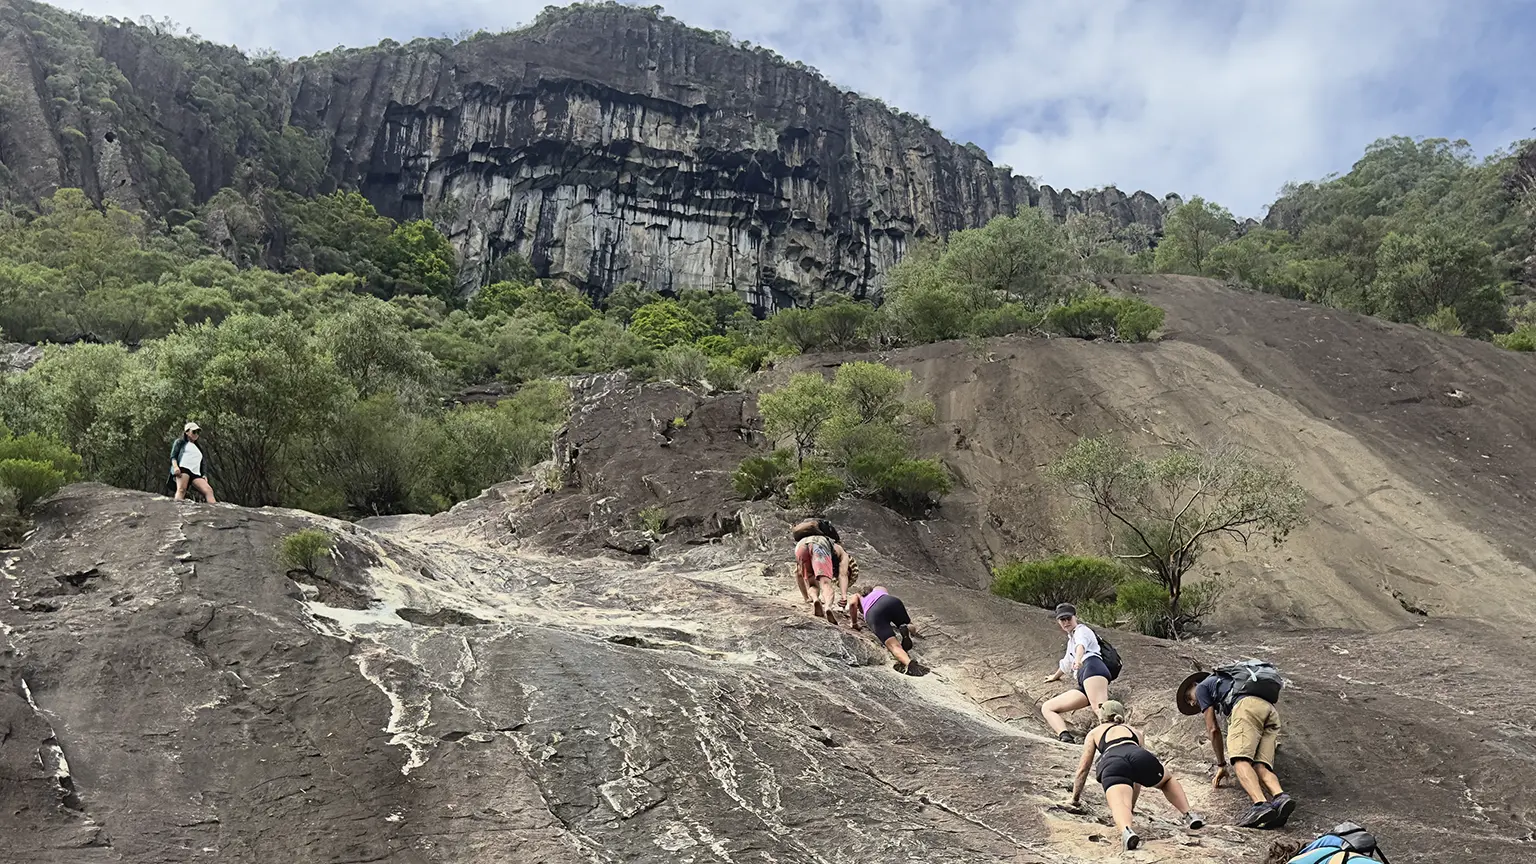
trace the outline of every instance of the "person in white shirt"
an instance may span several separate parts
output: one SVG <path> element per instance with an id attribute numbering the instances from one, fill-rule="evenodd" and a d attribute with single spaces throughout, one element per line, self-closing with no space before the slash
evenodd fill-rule
<path id="1" fill-rule="evenodd" d="M 1065 715 L 1088 707 L 1096 712 L 1108 698 L 1109 670 L 1102 658 L 1100 643 L 1092 629 L 1078 620 L 1075 607 L 1064 602 L 1056 608 L 1057 623 L 1068 636 L 1066 650 L 1055 673 L 1044 680 L 1049 683 L 1070 675 L 1076 679 L 1077 687 L 1046 701 L 1041 707 L 1041 714 L 1060 741 L 1075 743 L 1074 734 L 1068 730 Z"/>
<path id="2" fill-rule="evenodd" d="M 204 475 L 204 459 L 203 454 L 197 443 L 200 437 L 200 428 L 197 423 L 188 421 L 184 426 L 184 433 L 173 445 L 171 456 L 171 475 L 176 484 L 175 500 L 184 500 L 189 487 L 195 489 L 204 496 L 207 503 L 217 503 L 211 486 Z"/>

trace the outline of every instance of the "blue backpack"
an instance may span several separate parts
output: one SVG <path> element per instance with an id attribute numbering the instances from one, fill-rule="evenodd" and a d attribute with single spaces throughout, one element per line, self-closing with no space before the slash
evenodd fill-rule
<path id="1" fill-rule="evenodd" d="M 1356 823 L 1346 822 L 1335 827 L 1331 833 L 1314 840 L 1289 860 L 1287 864 L 1344 864 L 1355 861 L 1379 861 L 1383 864 L 1389 864 L 1384 853 L 1379 847 L 1374 836 Z"/>

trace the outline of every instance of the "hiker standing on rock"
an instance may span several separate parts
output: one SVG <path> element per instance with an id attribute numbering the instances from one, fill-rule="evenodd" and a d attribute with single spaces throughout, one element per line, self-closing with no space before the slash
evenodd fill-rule
<path id="1" fill-rule="evenodd" d="M 845 607 L 849 615 L 852 628 L 858 631 L 861 619 L 867 622 L 873 632 L 894 658 L 897 670 L 903 674 L 918 676 L 925 674 L 927 669 L 908 655 L 913 647 L 912 635 L 916 630 L 902 601 L 881 585 L 852 593 Z"/>
<path id="2" fill-rule="evenodd" d="M 1137 797 L 1142 788 L 1157 788 L 1180 814 L 1184 825 L 1192 829 L 1202 828 L 1205 822 L 1198 814 L 1191 812 L 1186 795 L 1178 781 L 1144 745 L 1143 733 L 1126 723 L 1127 713 L 1123 703 L 1107 699 L 1098 709 L 1099 723 L 1086 737 L 1073 788 L 1071 807 L 1078 808 L 1086 780 L 1096 755 L 1098 759 L 1098 780 L 1103 789 L 1115 823 L 1120 830 L 1123 847 L 1127 851 L 1137 849 L 1142 841 L 1131 826 Z"/>
<path id="3" fill-rule="evenodd" d="M 1268 663 L 1252 660 L 1206 672 L 1196 672 L 1186 678 L 1175 695 L 1179 711 L 1187 717 L 1202 713 L 1218 768 L 1212 782 L 1215 789 L 1228 774 L 1228 763 L 1245 793 L 1250 797 L 1253 806 L 1238 820 L 1239 827 L 1263 829 L 1282 828 L 1295 810 L 1296 802 L 1284 791 L 1274 770 L 1280 722 L 1276 703 L 1284 683 L 1278 669 Z"/>
<path id="4" fill-rule="evenodd" d="M 171 452 L 171 476 L 176 485 L 175 500 L 183 501 L 190 486 L 203 495 L 207 503 L 217 503 L 211 486 L 204 475 L 204 455 L 197 443 L 200 437 L 200 425 L 190 421 L 184 425 L 183 435 L 174 442 Z"/>
<path id="5" fill-rule="evenodd" d="M 1046 701 L 1041 707 L 1041 713 L 1052 730 L 1062 742 L 1073 743 L 1075 736 L 1068 729 L 1064 715 L 1090 706 L 1096 713 L 1108 696 L 1108 685 L 1113 676 L 1105 661 L 1099 639 L 1091 628 L 1079 621 L 1075 607 L 1067 602 L 1056 607 L 1056 617 L 1061 628 L 1067 635 L 1066 653 L 1059 663 L 1056 673 L 1046 678 L 1045 683 L 1055 682 L 1067 676 L 1075 677 L 1077 688 Z"/>

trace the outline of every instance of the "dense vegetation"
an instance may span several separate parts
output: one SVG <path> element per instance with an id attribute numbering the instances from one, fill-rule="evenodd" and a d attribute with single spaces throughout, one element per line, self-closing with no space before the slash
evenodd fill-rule
<path id="1" fill-rule="evenodd" d="M 1239 234 L 1228 211 L 1197 197 L 1171 213 L 1154 257 L 1159 271 L 1214 276 L 1257 290 L 1427 327 L 1448 334 L 1490 339 L 1512 350 L 1536 350 L 1536 305 L 1531 299 L 1527 262 L 1536 251 L 1536 208 L 1527 151 L 1501 152 L 1477 161 L 1465 141 L 1397 137 L 1376 141 L 1346 175 L 1289 185 L 1262 225 Z"/>

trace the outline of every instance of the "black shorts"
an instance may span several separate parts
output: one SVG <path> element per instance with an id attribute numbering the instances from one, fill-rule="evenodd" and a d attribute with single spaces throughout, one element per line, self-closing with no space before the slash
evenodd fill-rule
<path id="1" fill-rule="evenodd" d="M 907 610 L 900 599 L 887 593 L 878 599 L 865 613 L 865 619 L 877 638 L 881 641 L 897 637 L 896 627 L 911 624 Z"/>
<path id="2" fill-rule="evenodd" d="M 1077 672 L 1077 689 L 1086 693 L 1083 682 L 1087 679 L 1093 677 L 1104 677 L 1107 681 L 1110 677 L 1110 673 L 1102 658 L 1097 655 L 1086 655 Z"/>
<path id="3" fill-rule="evenodd" d="M 1126 743 L 1112 746 L 1101 755 L 1098 762 L 1098 779 L 1102 787 L 1106 790 L 1115 785 L 1140 785 L 1144 787 L 1156 787 L 1164 779 L 1164 767 L 1154 754 L 1139 745 Z"/>
<path id="4" fill-rule="evenodd" d="M 179 468 L 180 474 L 187 476 L 189 478 L 189 482 L 198 479 L 202 479 L 203 475 L 185 468 Z"/>

